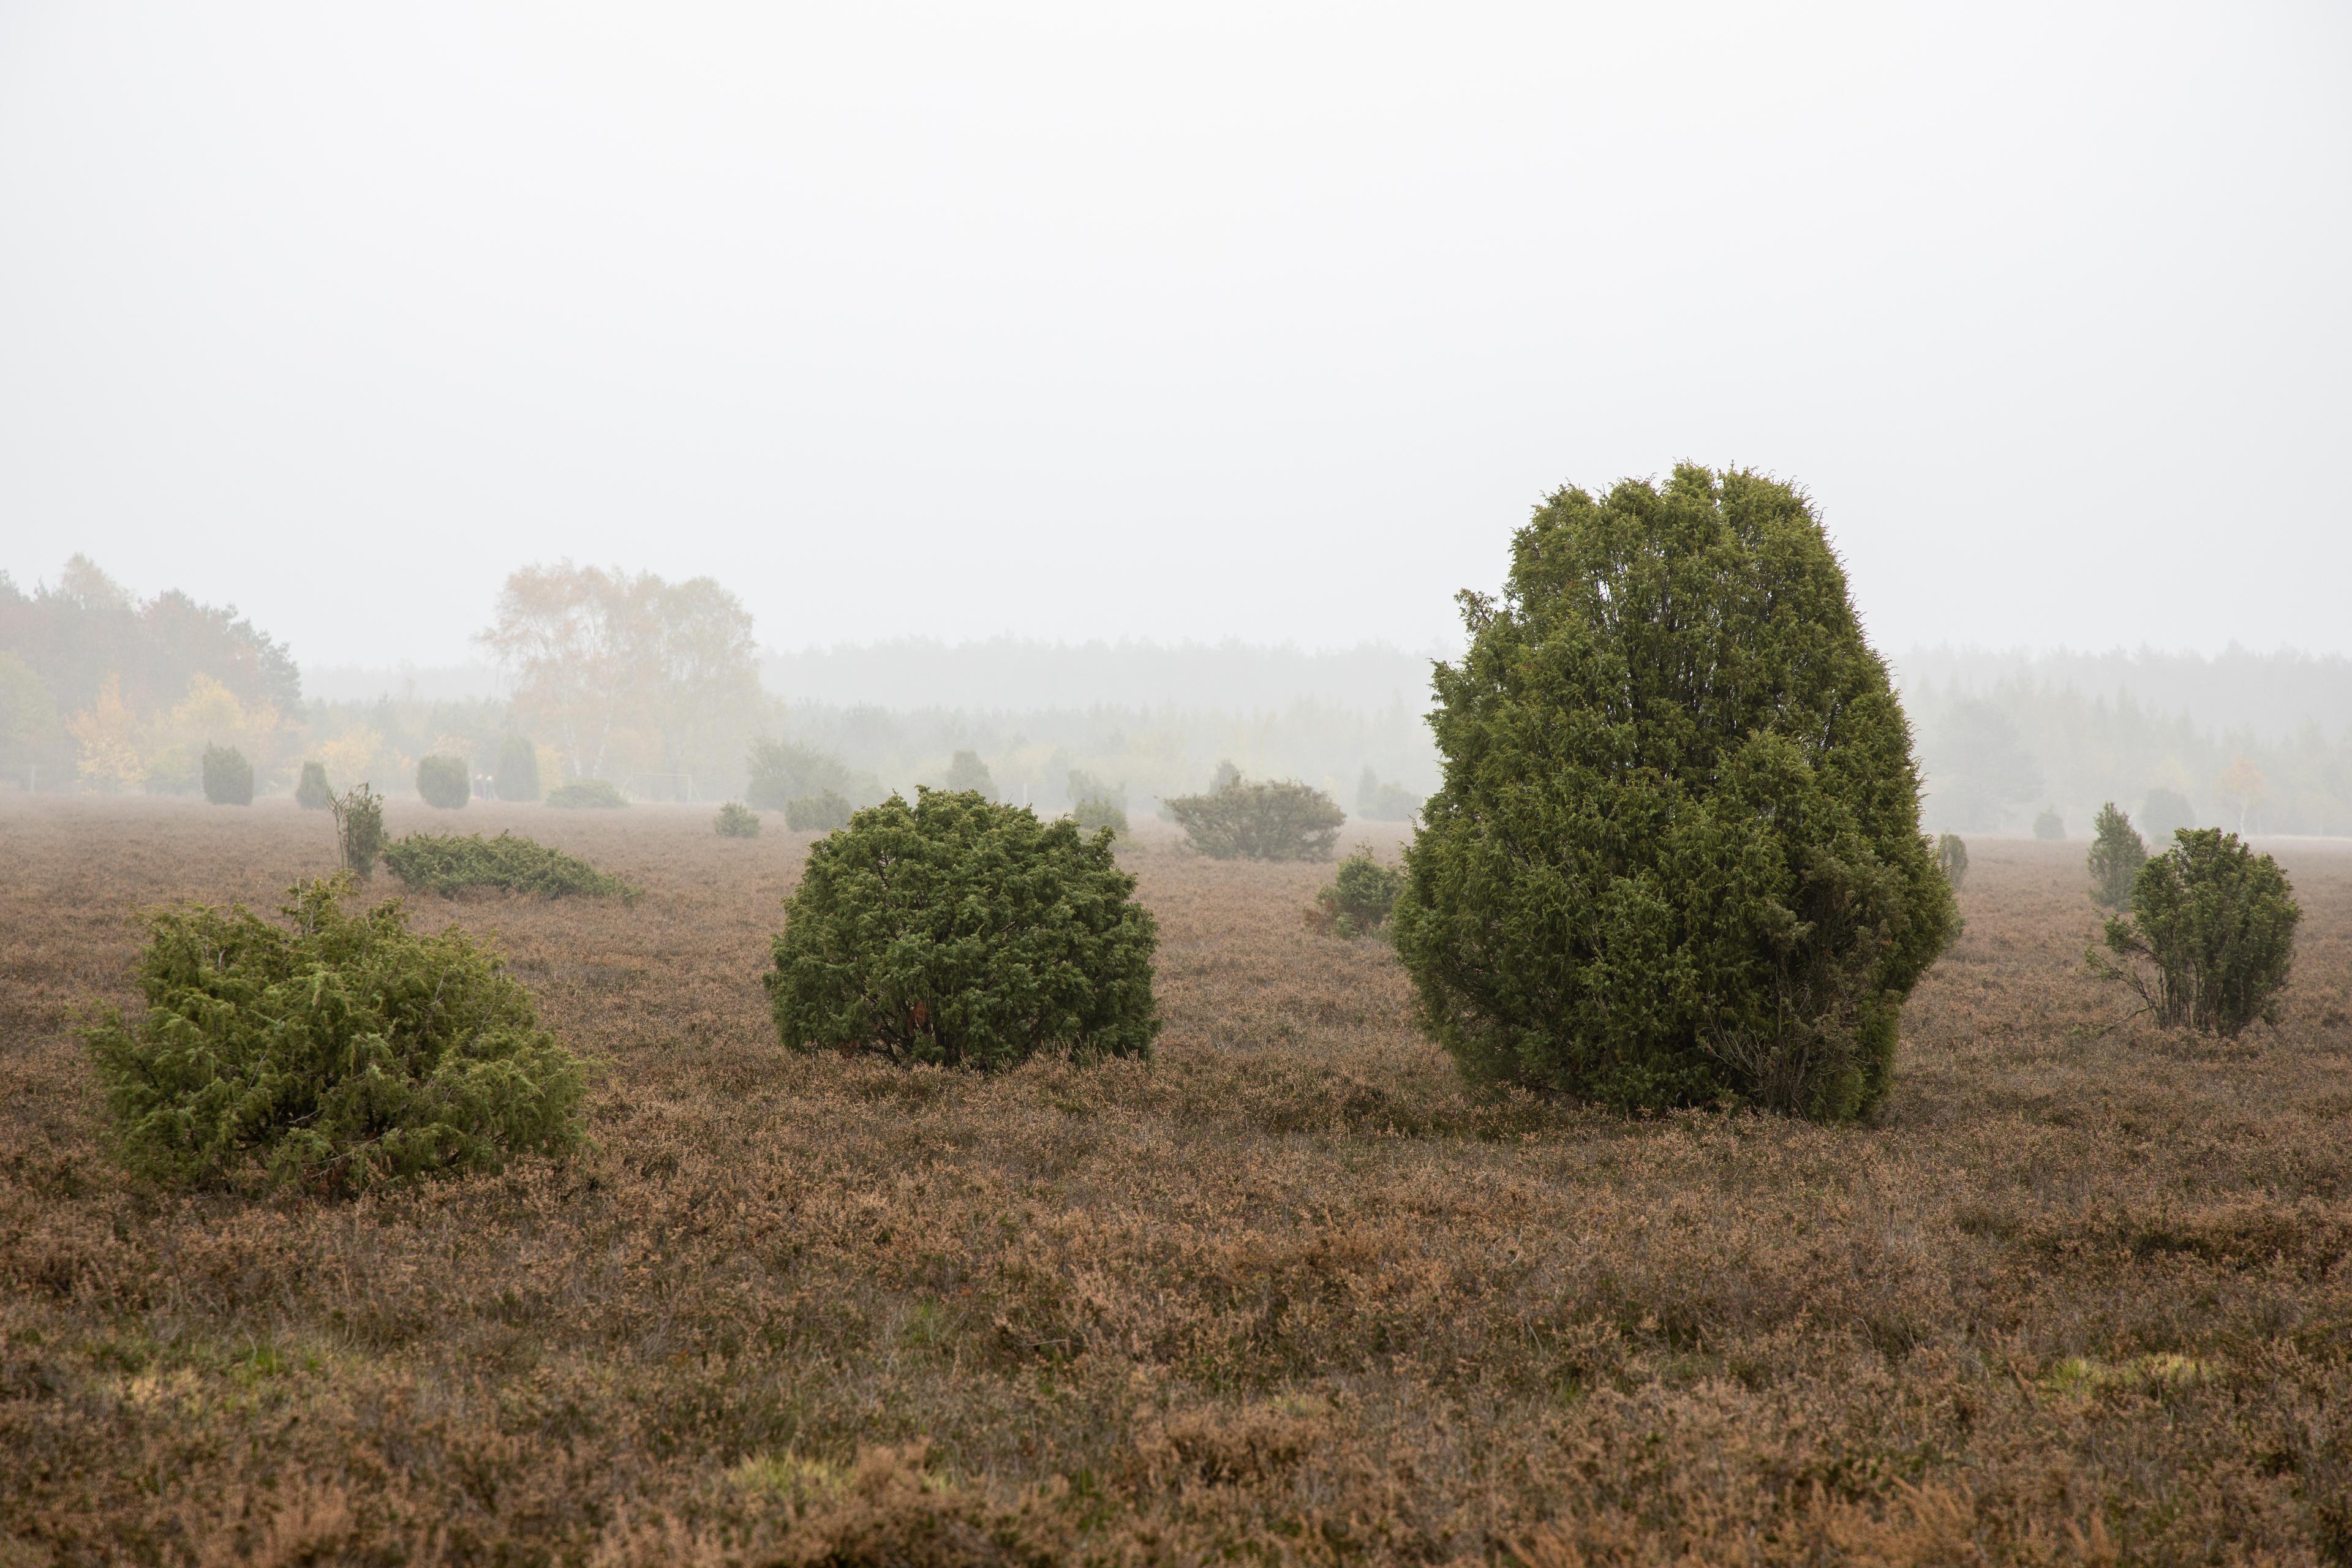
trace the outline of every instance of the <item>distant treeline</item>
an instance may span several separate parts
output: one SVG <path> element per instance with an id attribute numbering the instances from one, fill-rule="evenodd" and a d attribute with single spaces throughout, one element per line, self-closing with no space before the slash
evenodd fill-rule
<path id="1" fill-rule="evenodd" d="M 290 654 L 236 612 L 169 592 L 142 602 L 78 556 L 56 584 L 25 590 L 0 575 L 0 777 L 9 787 L 191 793 L 206 745 L 236 746 L 251 762 L 263 794 L 289 790 L 303 762 L 321 761 L 335 788 L 362 782 L 404 795 L 424 755 L 457 755 L 486 775 L 511 734 L 533 741 L 546 781 L 599 777 L 640 798 L 721 798 L 745 790 L 751 745 L 772 737 L 831 754 L 868 795 L 945 781 L 957 752 L 976 752 L 1003 798 L 1058 811 L 1070 802 L 1073 773 L 1149 813 L 1156 800 L 1202 789 L 1225 761 L 1250 776 L 1301 778 L 1362 815 L 1398 816 L 1437 784 L 1438 763 L 1425 722 L 1431 655 L 1370 644 L 1332 653 L 1240 644 L 1055 644 L 1012 638 L 955 646 L 916 640 L 788 654 L 758 649 L 748 612 L 719 584 L 561 563 L 523 568 L 508 578 L 479 642 L 489 666 L 433 672 L 340 670 L 307 702 Z M 2101 801 L 2115 800 L 2151 826 L 2150 814 L 2269 833 L 2352 835 L 2352 659 L 2294 654 L 2044 653 L 1917 648 L 1894 661 L 1921 752 L 1932 828 L 2017 833 L 2052 809 L 2079 836 Z"/>
<path id="2" fill-rule="evenodd" d="M 2020 832 L 2043 809 L 2056 810 L 2072 836 L 2085 836 L 2097 805 L 2110 799 L 2143 820 L 2185 805 L 2189 822 L 2272 834 L 2352 836 L 2352 660 L 2290 653 L 2260 654 L 2233 647 L 2221 654 L 2084 654 L 1919 650 L 1895 661 L 1927 772 L 1926 819 L 1932 827 L 1965 832 Z"/>

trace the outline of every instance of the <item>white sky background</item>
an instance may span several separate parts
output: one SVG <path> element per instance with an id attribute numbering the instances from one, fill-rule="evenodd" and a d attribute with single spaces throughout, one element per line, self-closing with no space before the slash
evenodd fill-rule
<path id="1" fill-rule="evenodd" d="M 236 602 L 309 663 L 461 660 L 511 566 L 562 555 L 727 582 L 778 647 L 923 635 L 1451 643 L 1455 588 L 1498 582 L 1509 532 L 1552 485 L 1662 472 L 1682 456 L 1796 477 L 1820 501 L 1878 642 L 2352 647 L 2352 10 L 2340 4 L 1369 6 L 84 5 L 0 3 L 0 564 L 28 587 L 80 549 L 133 587 Z"/>

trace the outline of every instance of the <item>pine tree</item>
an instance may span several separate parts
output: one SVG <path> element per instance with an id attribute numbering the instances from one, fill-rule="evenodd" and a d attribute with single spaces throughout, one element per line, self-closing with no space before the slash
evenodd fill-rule
<path id="1" fill-rule="evenodd" d="M 1628 480 L 1601 498 L 1572 489 L 1553 495 L 1517 535 L 1503 596 L 1461 595 L 1472 646 L 1459 663 L 1436 667 L 1434 726 L 1444 781 L 1427 803 L 1396 913 L 1398 950 L 1415 983 L 1424 1025 L 1471 1075 L 1557 1090 L 1629 1109 L 1741 1100 L 1833 1121 L 1864 1113 L 1886 1093 L 1902 1000 L 1947 942 L 1957 920 L 1950 889 L 1918 829 L 1918 779 L 1909 728 L 1882 661 L 1864 642 L 1840 566 L 1804 496 L 1761 475 L 1683 466 L 1663 489 Z"/>
<path id="2" fill-rule="evenodd" d="M 2135 879 L 2148 857 L 2147 847 L 2126 816 L 2112 802 L 2104 803 L 2094 820 L 2095 838 L 2086 861 L 2094 881 L 2093 895 L 2097 902 L 2109 909 L 2122 909 L 2129 902 Z"/>

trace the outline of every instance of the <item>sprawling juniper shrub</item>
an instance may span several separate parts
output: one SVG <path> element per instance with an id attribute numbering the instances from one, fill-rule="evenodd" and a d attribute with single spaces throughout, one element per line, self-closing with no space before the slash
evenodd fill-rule
<path id="1" fill-rule="evenodd" d="M 1346 815 L 1328 794 L 1298 781 L 1247 781 L 1236 774 L 1207 794 L 1172 798 L 1165 802 L 1164 814 L 1182 826 L 1194 850 L 1214 858 L 1244 858 L 1272 861 L 1320 861 L 1329 859 Z"/>
<path id="2" fill-rule="evenodd" d="M 440 809 L 454 809 L 465 807 L 471 799 L 471 778 L 467 762 L 461 757 L 436 754 L 424 757 L 418 764 L 415 783 L 419 796 L 428 805 Z"/>
<path id="3" fill-rule="evenodd" d="M 540 1025 L 530 995 L 460 930 L 417 935 L 396 901 L 352 913 L 340 903 L 354 884 L 341 876 L 297 885 L 279 925 L 239 907 L 180 906 L 151 911 L 139 977 L 147 1009 L 135 1020 L 110 1010 L 82 1031 L 106 1096 L 121 1155 L 139 1173 L 173 1185 L 220 1183 L 257 1168 L 268 1179 L 325 1190 L 357 1189 L 433 1173 L 495 1169 L 518 1152 L 563 1152 L 582 1138 L 580 1064 Z"/>
<path id="4" fill-rule="evenodd" d="M 383 850 L 383 863 L 411 889 L 448 895 L 473 889 L 493 889 L 546 896 L 612 896 L 633 901 L 642 890 L 578 858 L 505 830 L 491 839 L 479 835 L 407 835 Z"/>
<path id="5" fill-rule="evenodd" d="M 602 779 L 580 779 L 565 783 L 546 795 L 544 804 L 550 806 L 563 808 L 611 809 L 626 807 L 630 803 L 614 785 Z"/>
<path id="6" fill-rule="evenodd" d="M 250 805 L 255 793 L 255 773 L 251 763 L 236 748 L 207 744 L 201 762 L 202 789 L 207 802 L 215 805 Z"/>
<path id="7" fill-rule="evenodd" d="M 877 1053 L 900 1063 L 1003 1068 L 1042 1053 L 1078 1057 L 1147 1055 L 1160 1026 L 1151 989 L 1156 923 L 1133 896 L 1135 879 L 1118 869 L 1108 831 L 1087 837 L 1067 819 L 1043 824 L 1029 809 L 991 803 L 976 792 L 924 791 L 912 806 L 898 796 L 856 814 L 848 826 L 814 845 L 773 947 L 774 970 L 766 977 L 777 1027 L 788 1048 Z"/>
<path id="8" fill-rule="evenodd" d="M 304 810 L 328 810 L 333 803 L 334 795 L 321 763 L 315 760 L 303 763 L 295 797 L 298 805 Z"/>
<path id="9" fill-rule="evenodd" d="M 1504 595 L 1461 595 L 1472 645 L 1464 659 L 1434 670 L 1444 784 L 1426 804 L 1396 913 L 1398 950 L 1416 984 L 1424 1025 L 1472 1076 L 1562 1091 L 1618 1107 L 1663 1107 L 1736 1099 L 1833 1121 L 1866 1112 L 1886 1094 L 1903 1000 L 1948 941 L 1957 915 L 1918 826 L 1918 781 L 1909 730 L 1884 664 L 1864 641 L 1839 563 L 1803 495 L 1761 475 L 1684 465 L 1663 489 L 1627 480 L 1601 499 L 1571 489 L 1554 494 L 1517 535 Z"/>
<path id="10" fill-rule="evenodd" d="M 2301 911 L 2286 877 L 2269 855 L 2255 856 L 2234 834 L 2217 829 L 2181 829 L 2171 849 L 2142 864 L 2133 885 L 2130 918 L 2110 917 L 2105 927 L 2105 945 L 2120 965 L 2092 950 L 2092 969 L 2132 986 L 2163 1024 L 2233 1037 L 2256 1019 L 2274 1024 L 2276 997 L 2288 980 Z"/>
<path id="11" fill-rule="evenodd" d="M 714 819 L 715 831 L 721 837 L 736 838 L 756 837 L 762 828 L 759 816 L 740 804 L 730 801 L 721 805 Z"/>

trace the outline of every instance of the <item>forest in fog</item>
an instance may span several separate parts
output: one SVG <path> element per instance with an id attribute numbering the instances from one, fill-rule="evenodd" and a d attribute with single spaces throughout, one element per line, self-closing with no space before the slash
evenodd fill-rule
<path id="1" fill-rule="evenodd" d="M 956 645 L 910 638 L 823 649 L 763 648 L 749 614 L 723 584 L 560 563 L 512 573 L 464 662 L 441 670 L 346 667 L 306 676 L 293 650 L 236 612 L 170 591 L 142 600 L 79 555 L 50 584 L 0 581 L 0 788 L 193 795 L 205 747 L 234 745 L 254 762 L 262 793 L 289 791 L 304 761 L 320 761 L 338 788 L 362 782 L 394 796 L 410 794 L 418 758 L 459 755 L 486 775 L 512 733 L 535 743 L 546 779 L 603 778 L 637 799 L 720 799 L 741 792 L 752 742 L 776 737 L 834 758 L 866 800 L 944 781 L 956 752 L 978 753 L 1000 798 L 1055 812 L 1070 805 L 1073 774 L 1117 789 L 1137 806 L 1202 787 L 1224 761 L 1253 776 L 1296 777 L 1328 791 L 1357 816 L 1401 818 L 1436 784 L 1437 760 L 1425 722 L 1430 663 L 1447 653 L 1373 643 L 1328 652 L 1253 644 L 1058 643 L 1042 636 Z M 2049 813 L 2078 837 L 2101 801 L 2114 800 L 2159 829 L 2196 823 L 2273 835 L 2352 835 L 2352 660 L 2282 651 L 2084 653 L 1941 647 L 1888 652 L 1922 755 L 1927 826 L 1970 833 L 2023 833 Z"/>

